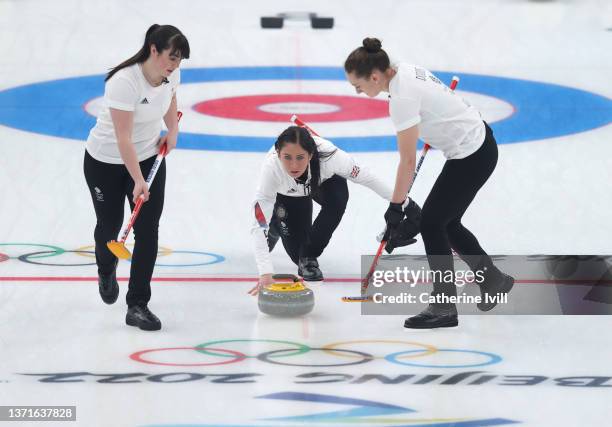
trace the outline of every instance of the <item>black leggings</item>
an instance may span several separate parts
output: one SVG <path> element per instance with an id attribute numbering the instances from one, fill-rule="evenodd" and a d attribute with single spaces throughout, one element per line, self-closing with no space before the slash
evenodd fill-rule
<path id="1" fill-rule="evenodd" d="M 117 259 L 109 250 L 106 245 L 109 240 L 118 240 L 124 217 L 124 204 L 126 196 L 133 210 L 132 194 L 134 183 L 125 165 L 104 163 L 92 158 L 86 150 L 84 161 L 84 174 L 92 198 L 97 220 L 94 235 L 96 260 L 99 274 L 109 274 L 115 267 Z M 151 296 L 150 284 L 158 251 L 158 228 L 164 202 L 164 193 L 166 174 L 165 160 L 161 163 L 150 191 L 149 201 L 145 202 L 133 227 L 135 242 L 132 252 L 129 285 L 126 301 L 129 307 L 139 304 L 147 304 Z M 140 166 L 143 176 L 147 176 L 155 160 L 155 156 L 140 162 Z"/>
<path id="2" fill-rule="evenodd" d="M 346 180 L 340 176 L 334 175 L 320 186 L 319 194 L 313 198 L 322 207 L 313 224 L 312 219 L 313 206 L 311 197 L 293 197 L 277 194 L 273 215 L 270 226 L 277 229 L 287 253 L 297 266 L 300 257 L 319 257 L 329 242 L 333 233 L 339 224 L 345 211 L 349 196 L 348 188 Z"/>
<path id="3" fill-rule="evenodd" d="M 497 144 L 489 126 L 485 122 L 486 136 L 481 147 L 474 153 L 463 159 L 447 160 L 422 208 L 421 231 L 431 271 L 454 271 L 454 266 L 451 248 L 465 261 L 472 270 L 479 270 L 487 267 L 488 276 L 501 274 L 493 265 L 491 259 L 482 248 L 476 238 L 461 222 L 462 217 L 480 189 L 490 177 L 496 166 L 498 158 Z M 456 288 L 454 284 L 434 283 L 434 294 L 456 295 Z"/>

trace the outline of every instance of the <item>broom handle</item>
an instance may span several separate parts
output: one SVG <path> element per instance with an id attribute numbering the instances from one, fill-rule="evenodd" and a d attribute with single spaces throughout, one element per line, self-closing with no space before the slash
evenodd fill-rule
<path id="1" fill-rule="evenodd" d="M 127 225 L 121 237 L 121 243 L 125 244 L 130 231 L 135 221 L 138 216 L 144 202 L 144 195 L 141 194 L 138 198 Z M 149 188 L 156 175 L 160 165 L 167 153 L 167 146 L 165 142 L 161 147 L 159 152 L 153 164 L 148 176 L 146 180 L 147 186 Z M 177 112 L 178 122 L 182 116 L 182 112 Z"/>

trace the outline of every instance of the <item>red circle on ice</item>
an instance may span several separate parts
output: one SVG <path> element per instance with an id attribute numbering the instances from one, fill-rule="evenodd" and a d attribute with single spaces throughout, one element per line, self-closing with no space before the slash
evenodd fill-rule
<path id="1" fill-rule="evenodd" d="M 293 114 L 297 114 L 306 122 L 325 122 L 376 119 L 388 116 L 388 102 L 384 100 L 364 98 L 353 96 L 301 94 L 278 94 L 276 95 L 254 95 L 223 98 L 204 101 L 195 105 L 193 109 L 200 113 L 221 118 L 258 121 L 280 122 L 288 121 Z"/>

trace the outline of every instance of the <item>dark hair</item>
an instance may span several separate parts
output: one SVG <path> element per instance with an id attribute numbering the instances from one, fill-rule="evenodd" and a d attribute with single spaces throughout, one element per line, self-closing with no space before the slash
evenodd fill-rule
<path id="1" fill-rule="evenodd" d="M 105 79 L 106 82 L 117 72 L 122 69 L 137 63 L 142 63 L 148 59 L 150 55 L 150 46 L 154 45 L 159 53 L 167 49 L 172 49 L 171 54 L 180 53 L 181 58 L 188 59 L 190 54 L 190 48 L 187 38 L 175 27 L 171 25 L 163 25 L 153 24 L 146 32 L 144 43 L 141 49 L 133 56 L 110 70 Z"/>
<path id="2" fill-rule="evenodd" d="M 376 68 L 383 73 L 390 67 L 390 60 L 387 54 L 382 48 L 382 44 L 380 40 L 376 38 L 364 38 L 362 45 L 350 53 L 345 62 L 344 66 L 346 73 L 355 73 L 356 77 L 368 78 Z"/>
<path id="3" fill-rule="evenodd" d="M 319 153 L 315 140 L 307 129 L 297 126 L 290 126 L 280 134 L 275 143 L 275 148 L 279 153 L 284 146 L 289 143 L 298 144 L 312 156 L 309 164 L 311 176 L 310 187 L 310 195 L 313 196 L 318 194 L 320 187 L 320 162 L 334 155 L 336 150 Z"/>

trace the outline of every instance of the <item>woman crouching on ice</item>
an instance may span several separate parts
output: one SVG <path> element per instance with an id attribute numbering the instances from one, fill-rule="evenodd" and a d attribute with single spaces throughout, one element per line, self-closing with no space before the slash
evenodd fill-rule
<path id="1" fill-rule="evenodd" d="M 274 271 L 269 252 L 273 249 L 280 238 L 287 253 L 298 268 L 298 275 L 309 281 L 320 281 L 324 279 L 317 260 L 321 255 L 342 218 L 349 198 L 347 179 L 370 188 L 387 201 L 391 199 L 392 189 L 369 171 L 366 167 L 358 166 L 351 156 L 323 138 L 313 136 L 304 128 L 292 126 L 283 131 L 265 159 L 253 207 L 253 224 L 251 230 L 259 276 L 258 284 L 248 293 L 256 295 L 261 287 L 271 284 Z M 322 207 L 313 224 L 313 199 Z"/>

